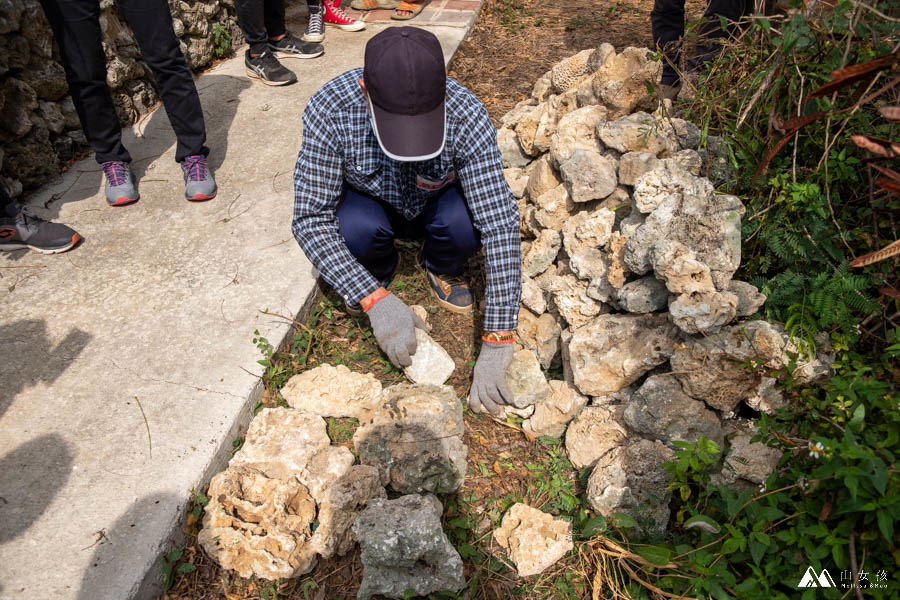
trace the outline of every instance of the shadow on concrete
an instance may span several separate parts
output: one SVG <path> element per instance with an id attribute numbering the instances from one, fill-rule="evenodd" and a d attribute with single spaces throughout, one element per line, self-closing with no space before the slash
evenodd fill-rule
<path id="1" fill-rule="evenodd" d="M 250 79 L 219 74 L 208 74 L 194 81 L 201 97 L 207 133 L 207 145 L 210 149 L 209 164 L 214 174 L 224 161 L 228 150 L 228 135 L 237 111 L 240 93 L 251 85 Z M 123 142 L 132 157 L 132 168 L 138 180 L 138 190 L 141 191 L 141 181 L 153 179 L 154 174 L 147 175 L 148 166 L 165 153 L 177 142 L 164 108 L 162 104 L 136 127 L 143 133 L 141 138 L 132 134 L 133 127 L 123 126 Z M 73 167 L 77 172 L 77 176 L 68 189 L 49 198 L 41 208 L 41 217 L 50 220 L 58 220 L 61 206 L 66 203 L 84 200 L 102 192 L 105 180 L 100 165 L 95 162 L 93 154 Z M 177 181 L 169 181 L 174 193 L 182 193 L 183 182 L 179 172 Z M 105 204 L 89 208 L 108 209 Z M 247 156 L 245 160 L 252 161 L 253 157 Z M 128 210 L 124 207 L 115 210 Z"/>
<path id="2" fill-rule="evenodd" d="M 59 434 L 54 433 L 41 436 L 19 446 L 0 459 L 0 545 L 11 541 L 26 531 L 46 510 L 66 483 L 72 470 L 73 457 L 66 442 Z"/>
<path id="3" fill-rule="evenodd" d="M 91 340 L 92 336 L 86 332 L 76 329 L 72 331 L 54 347 L 49 337 L 45 320 L 21 320 L 10 323 L 0 324 L 0 346 L 3 350 L 0 360 L 0 433 L 2 433 L 2 416 L 11 405 L 19 393 L 27 387 L 42 383 L 49 384 L 56 380 L 80 354 Z M 47 407 L 36 407 L 37 410 L 47 410 Z"/>
<path id="4" fill-rule="evenodd" d="M 136 546 L 163 541 L 147 534 L 153 527 L 147 523 L 162 513 L 170 514 L 176 510 L 178 499 L 172 494 L 158 493 L 147 496 L 136 502 L 109 528 L 97 533 L 97 543 L 81 584 L 77 600 L 89 600 L 131 598 L 158 598 L 164 591 L 162 584 L 162 567 L 164 563 L 162 555 L 157 558 L 142 582 L 131 582 L 122 579 L 122 572 L 134 573 L 135 567 L 123 568 L 120 557 L 134 555 Z M 121 589 L 129 585 L 134 585 L 134 589 Z"/>

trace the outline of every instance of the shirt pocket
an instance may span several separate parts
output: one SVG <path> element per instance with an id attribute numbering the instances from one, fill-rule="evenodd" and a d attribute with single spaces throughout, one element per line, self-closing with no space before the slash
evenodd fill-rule
<path id="1" fill-rule="evenodd" d="M 367 152 L 357 152 L 350 155 L 344 165 L 344 177 L 350 185 L 362 191 L 373 192 L 380 186 L 381 174 L 381 162 L 377 156 Z"/>

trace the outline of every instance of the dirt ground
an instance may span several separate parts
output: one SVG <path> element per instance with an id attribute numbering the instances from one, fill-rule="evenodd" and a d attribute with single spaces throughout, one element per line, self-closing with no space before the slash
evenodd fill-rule
<path id="1" fill-rule="evenodd" d="M 459 598 L 492 600 L 553 598 L 578 599 L 591 598 L 591 580 L 596 569 L 590 553 L 590 542 L 578 542 L 574 552 L 542 575 L 521 580 L 490 537 L 506 509 L 518 500 L 569 519 L 589 516 L 580 505 L 586 473 L 578 473 L 568 461 L 559 440 L 529 440 L 519 428 L 520 418 L 503 423 L 467 412 L 465 416 L 469 471 L 463 488 L 455 495 L 443 498 L 445 531 L 464 557 L 468 587 Z M 450 65 L 449 73 L 480 96 L 495 121 L 530 92 L 534 82 L 556 62 L 581 50 L 609 42 L 619 50 L 627 46 L 651 46 L 649 15 L 651 0 L 596 2 L 585 0 L 486 0 L 475 28 Z M 312 572 L 300 578 L 274 582 L 242 579 L 216 565 L 195 542 L 205 497 L 200 492 L 188 516 L 187 545 L 166 558 L 173 585 L 163 600 L 258 599 L 326 600 L 355 598 L 362 574 L 358 553 L 320 562 Z M 296 325 L 292 344 L 274 355 L 266 377 L 267 393 L 259 408 L 280 403 L 277 390 L 294 374 L 323 363 L 347 365 L 351 370 L 373 372 L 385 386 L 406 380 L 378 350 L 365 318 L 347 316 L 338 297 L 330 292 L 317 304 L 308 323 Z M 450 353 L 458 366 L 449 382 L 461 399 L 467 398 L 480 330 L 481 314 L 457 315 L 437 308 L 415 259 L 417 243 L 400 242 L 401 264 L 389 289 L 410 304 L 421 304 L 429 311 L 433 337 Z M 354 419 L 329 419 L 328 430 L 333 442 L 348 445 L 356 426 Z M 469 274 L 478 298 L 483 288 L 480 265 L 473 261 Z M 700 2 L 688 0 L 688 14 L 699 14 Z M 243 439 L 233 441 L 237 451 Z"/>

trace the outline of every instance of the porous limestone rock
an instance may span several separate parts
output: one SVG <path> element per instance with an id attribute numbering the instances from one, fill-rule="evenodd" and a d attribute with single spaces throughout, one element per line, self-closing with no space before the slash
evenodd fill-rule
<path id="1" fill-rule="evenodd" d="M 642 314 L 657 311 L 665 307 L 668 301 L 669 292 L 664 283 L 651 275 L 630 282 L 626 284 L 616 292 L 616 297 L 619 307 L 627 312 Z"/>
<path id="2" fill-rule="evenodd" d="M 697 259 L 695 253 L 678 241 L 667 239 L 662 239 L 655 242 L 651 248 L 649 257 L 655 276 L 664 282 L 667 288 L 674 294 L 702 292 L 711 292 L 715 291 L 709 267 Z"/>
<path id="3" fill-rule="evenodd" d="M 670 374 L 651 376 L 632 394 L 625 407 L 624 418 L 629 427 L 647 437 L 665 442 L 679 441 L 696 442 L 701 435 L 716 442 L 722 447 L 723 433 L 719 418 L 700 401 L 694 399 L 684 393 L 678 380 Z"/>
<path id="4" fill-rule="evenodd" d="M 537 80 L 533 86 L 531 94 L 531 99 L 535 104 L 546 101 L 553 92 L 553 89 L 551 77 L 551 71 L 547 71 Z"/>
<path id="5" fill-rule="evenodd" d="M 639 177 L 657 168 L 659 161 L 655 154 L 645 151 L 631 151 L 622 155 L 619 163 L 618 180 L 620 184 L 633 186 Z"/>
<path id="6" fill-rule="evenodd" d="M 664 160 L 659 163 L 657 167 L 639 176 L 634 183 L 633 199 L 638 210 L 645 214 L 651 213 L 664 203 L 668 201 L 678 206 L 688 199 L 695 199 L 702 202 L 714 195 L 714 189 L 710 181 L 704 178 L 694 176 L 679 165 L 668 160 Z"/>
<path id="7" fill-rule="evenodd" d="M 523 274 L 529 277 L 534 277 L 542 273 L 555 261 L 561 246 L 561 237 L 558 231 L 548 229 L 541 232 L 541 233 L 524 254 L 523 259 L 522 270 Z"/>
<path id="8" fill-rule="evenodd" d="M 203 526 L 198 535 L 198 542 L 219 565 L 236 572 L 243 578 L 256 577 L 269 580 L 294 577 L 309 572 L 315 565 L 316 551 L 310 544 L 311 526 L 316 517 L 316 505 L 304 486 L 292 478 L 281 480 L 268 478 L 258 470 L 243 466 L 232 466 L 213 477 L 208 492 L 209 502 L 205 508 Z"/>
<path id="9" fill-rule="evenodd" d="M 745 210 L 739 199 L 733 196 L 715 194 L 700 196 L 682 194 L 668 197 L 648 216 L 646 220 L 631 236 L 626 244 L 624 259 L 630 270 L 637 274 L 645 274 L 651 269 L 650 250 L 659 239 L 671 239 L 679 242 L 694 251 L 698 260 L 709 267 L 714 285 L 720 290 L 725 288 L 740 263 L 741 218 Z"/>
<path id="10" fill-rule="evenodd" d="M 278 407 L 264 409 L 254 417 L 248 428 L 243 446 L 232 458 L 229 465 L 250 467 L 260 471 L 270 478 L 288 480 L 301 473 L 313 457 L 330 446 L 330 440 L 327 434 L 325 421 L 320 417 L 294 409 Z"/>
<path id="11" fill-rule="evenodd" d="M 542 371 L 541 366 L 535 353 L 527 349 L 522 349 L 514 353 L 506 372 L 506 382 L 509 390 L 512 394 L 511 404 L 515 407 L 520 409 L 535 404 L 544 400 L 550 392 L 550 388 Z"/>
<path id="12" fill-rule="evenodd" d="M 561 328 L 552 315 L 545 313 L 538 316 L 524 307 L 519 310 L 518 325 L 516 331 L 517 340 L 523 347 L 535 353 L 542 369 L 548 369 L 559 350 L 559 339 Z"/>
<path id="13" fill-rule="evenodd" d="M 608 254 L 595 248 L 586 247 L 578 250 L 571 255 L 568 266 L 575 275 L 580 279 L 588 282 L 585 293 L 589 298 L 601 302 L 609 302 L 614 296 L 616 291 L 609 282 L 608 277 L 610 268 Z"/>
<path id="14" fill-rule="evenodd" d="M 557 167 L 570 159 L 577 148 L 592 150 L 599 153 L 603 152 L 604 148 L 596 134 L 597 126 L 606 120 L 608 112 L 605 107 L 598 105 L 589 105 L 568 113 L 558 121 L 555 132 L 550 139 L 549 157 Z"/>
<path id="15" fill-rule="evenodd" d="M 534 218 L 538 225 L 538 229 L 551 229 L 559 231 L 571 217 L 576 210 L 576 205 L 571 199 L 565 184 L 560 184 L 542 194 L 533 200 Z M 537 231 L 534 235 L 539 235 L 541 231 Z"/>
<path id="16" fill-rule="evenodd" d="M 663 467 L 663 463 L 675 459 L 674 452 L 661 442 L 640 439 L 610 452 L 598 461 L 589 479 L 586 496 L 591 507 L 600 514 L 608 518 L 619 512 L 630 515 L 638 522 L 639 528 L 652 533 L 664 531 L 668 523 L 670 494 L 667 490 L 669 478 Z"/>
<path id="17" fill-rule="evenodd" d="M 731 280 L 728 285 L 727 291 L 735 295 L 738 299 L 737 312 L 737 317 L 746 317 L 754 315 L 762 306 L 766 300 L 766 296 L 760 292 L 755 286 L 747 282 L 736 280 Z"/>
<path id="18" fill-rule="evenodd" d="M 759 320 L 724 328 L 719 332 L 708 336 L 687 338 L 673 353 L 671 359 L 672 369 L 686 393 L 725 413 L 731 413 L 742 400 L 753 398 L 759 390 L 764 376 L 762 369 L 781 369 L 789 364 L 790 359 L 787 353 L 797 351 L 782 327 Z"/>
<path id="19" fill-rule="evenodd" d="M 762 377 L 758 385 L 753 393 L 749 397 L 745 398 L 745 402 L 751 409 L 771 415 L 787 404 L 783 393 L 777 384 L 777 380 L 771 377 Z"/>
<path id="20" fill-rule="evenodd" d="M 566 92 L 576 84 L 582 77 L 590 72 L 590 59 L 597 50 L 591 49 L 586 49 L 555 64 L 551 69 L 551 83 L 556 93 Z"/>
<path id="21" fill-rule="evenodd" d="M 572 539 L 572 523 L 554 517 L 537 509 L 521 503 L 516 503 L 505 514 L 499 528 L 494 531 L 493 536 L 516 566 L 519 576 L 524 577 L 539 574 L 555 563 L 574 547 Z"/>
<path id="22" fill-rule="evenodd" d="M 415 334 L 417 342 L 416 351 L 411 357 L 411 364 L 404 368 L 404 374 L 414 383 L 421 384 L 440 385 L 444 384 L 454 371 L 455 365 L 453 360 L 443 347 L 436 342 L 423 330 L 415 327 Z"/>
<path id="23" fill-rule="evenodd" d="M 571 198 L 575 202 L 586 202 L 606 198 L 615 191 L 617 184 L 617 166 L 614 160 L 593 150 L 582 148 L 576 148 L 572 153 L 571 158 L 560 165 L 560 172 Z"/>
<path id="24" fill-rule="evenodd" d="M 546 398 L 536 404 L 534 414 L 522 424 L 523 429 L 535 436 L 549 436 L 561 439 L 568 423 L 582 411 L 588 402 L 588 398 L 580 394 L 574 387 L 565 381 L 554 380 L 549 382 L 550 391 Z"/>
<path id="25" fill-rule="evenodd" d="M 618 405 L 626 403 L 634 391 L 634 386 L 627 386 L 617 391 L 598 396 L 591 397 L 591 406 Z"/>
<path id="26" fill-rule="evenodd" d="M 526 188 L 526 192 L 529 198 L 536 199 L 546 192 L 558 186 L 561 182 L 554 169 L 551 163 L 549 155 L 545 155 L 532 163 L 527 171 L 528 177 L 528 182 Z"/>
<path id="27" fill-rule="evenodd" d="M 296 478 L 306 487 L 312 497 L 319 503 L 324 497 L 330 485 L 349 471 L 355 460 L 353 453 L 346 447 L 333 445 L 322 449 L 314 455 L 300 471 L 295 474 Z"/>
<path id="28" fill-rule="evenodd" d="M 529 310 L 536 315 L 540 315 L 547 311 L 547 300 L 546 293 L 540 287 L 535 280 L 524 275 L 522 276 L 522 296 L 521 300 L 523 305 Z"/>
<path id="29" fill-rule="evenodd" d="M 577 469 L 593 466 L 596 462 L 608 453 L 622 445 L 629 436 L 625 424 L 622 406 L 591 406 L 583 409 L 581 413 L 569 424 L 565 437 L 565 443 L 568 456 L 570 460 Z"/>
<path id="30" fill-rule="evenodd" d="M 354 522 L 353 529 L 360 546 L 360 556 L 363 567 L 363 577 L 357 596 L 358 600 L 367 600 L 376 594 L 391 598 L 407 598 L 410 589 L 415 596 L 425 596 L 437 592 L 457 592 L 465 586 L 463 562 L 441 527 L 442 504 L 432 495 L 407 495 L 391 500 L 377 498 L 370 501 Z"/>
<path id="31" fill-rule="evenodd" d="M 520 144 L 516 132 L 511 129 L 502 128 L 498 131 L 497 138 L 498 145 L 501 155 L 502 166 L 505 168 L 519 168 L 524 167 L 530 163 L 532 158 L 525 153 Z"/>
<path id="32" fill-rule="evenodd" d="M 686 149 L 671 153 L 662 162 L 671 170 L 679 169 L 695 176 L 701 176 L 703 163 L 700 155 L 696 150 Z"/>
<path id="33" fill-rule="evenodd" d="M 627 47 L 619 54 L 606 60 L 600 69 L 592 75 L 593 93 L 610 111 L 610 118 L 615 118 L 632 113 L 637 109 L 654 110 L 658 104 L 657 98 L 648 90 L 659 81 L 662 69 L 661 61 L 652 59 L 650 49 Z"/>
<path id="34" fill-rule="evenodd" d="M 577 328 L 587 324 L 596 316 L 608 310 L 604 305 L 588 295 L 588 284 L 580 280 L 573 274 L 564 274 L 554 278 L 551 283 L 551 291 L 554 304 L 559 313 L 570 327 Z"/>
<path id="35" fill-rule="evenodd" d="M 607 275 L 607 280 L 612 287 L 618 289 L 622 287 L 627 280 L 627 275 L 629 272 L 624 260 L 625 247 L 628 237 L 619 232 L 613 232 L 607 244 L 607 255 L 609 262 L 609 267 Z"/>
<path id="36" fill-rule="evenodd" d="M 548 102 L 542 102 L 536 106 L 517 123 L 515 130 L 520 145 L 525 154 L 534 157 L 549 149 L 550 136 L 553 132 L 558 117 L 550 108 Z"/>
<path id="37" fill-rule="evenodd" d="M 375 467 L 363 465 L 355 465 L 329 486 L 322 500 L 318 502 L 318 525 L 310 541 L 311 547 L 325 559 L 335 555 L 342 556 L 352 549 L 356 541 L 351 528 L 357 516 L 370 500 L 377 498 L 386 498 L 385 489 L 381 485 L 378 471 Z"/>
<path id="38" fill-rule="evenodd" d="M 403 384 L 389 387 L 384 390 L 384 402 L 381 409 L 361 423 L 353 437 L 353 443 L 362 464 L 378 467 L 382 483 L 401 493 L 415 493 L 425 491 L 439 493 L 453 492 L 461 486 L 465 475 L 467 449 L 462 440 L 463 431 L 462 405 L 450 386 Z"/>
<path id="39" fill-rule="evenodd" d="M 595 318 L 590 324 L 574 331 L 568 349 L 575 385 L 583 393 L 591 396 L 614 392 L 632 383 L 649 370 L 665 362 L 672 354 L 678 335 L 677 330 L 663 314 L 635 315 L 605 314 Z"/>
<path id="40" fill-rule="evenodd" d="M 681 330 L 691 334 L 715 332 L 723 326 L 729 323 L 735 318 L 738 305 L 738 299 L 736 295 L 729 292 L 708 291 L 680 294 L 669 306 L 670 318 Z"/>
<path id="41" fill-rule="evenodd" d="M 701 139 L 701 130 L 693 123 L 680 118 L 667 116 L 663 117 L 659 116 L 659 125 L 665 134 L 675 139 L 677 143 L 677 147 L 683 150 L 697 150 Z"/>
<path id="42" fill-rule="evenodd" d="M 382 388 L 381 384 L 373 375 L 353 372 L 343 365 L 335 366 L 324 364 L 291 377 L 281 390 L 281 394 L 290 407 L 303 412 L 324 417 L 360 417 L 373 410 L 377 409 L 380 403 Z"/>
<path id="43" fill-rule="evenodd" d="M 523 117 L 529 113 L 537 103 L 537 102 L 532 99 L 526 99 L 516 104 L 516 106 L 500 118 L 500 127 L 503 128 L 513 129 Z"/>
<path id="44" fill-rule="evenodd" d="M 662 153 L 674 149 L 671 141 L 662 131 L 656 119 L 647 113 L 637 112 L 616 119 L 600 123 L 597 132 L 598 136 L 604 145 L 621 153 L 643 152 L 658 156 Z"/>
<path id="45" fill-rule="evenodd" d="M 528 179 L 524 169 L 519 167 L 515 167 L 511 168 L 505 168 L 503 171 L 505 179 L 509 187 L 515 198 L 519 199 L 523 197 L 525 193 Z"/>
<path id="46" fill-rule="evenodd" d="M 566 222 L 562 230 L 564 247 L 571 258 L 580 248 L 603 248 L 611 236 L 615 220 L 615 212 L 603 206 L 594 210 L 581 212 L 574 215 Z"/>
<path id="47" fill-rule="evenodd" d="M 770 474 L 776 469 L 783 452 L 759 442 L 750 442 L 756 431 L 751 430 L 738 433 L 730 439 L 730 448 L 725 460 L 725 465 L 722 471 L 726 478 L 740 478 L 758 484 L 764 483 Z"/>

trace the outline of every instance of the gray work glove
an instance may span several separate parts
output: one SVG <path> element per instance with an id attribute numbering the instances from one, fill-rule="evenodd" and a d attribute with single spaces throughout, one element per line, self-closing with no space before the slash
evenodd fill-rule
<path id="1" fill-rule="evenodd" d="M 513 354 L 513 343 L 499 343 L 483 342 L 480 353 L 474 368 L 472 385 L 470 389 L 468 403 L 471 410 L 478 413 L 482 412 L 482 406 L 495 416 L 499 414 L 501 410 L 500 405 L 512 404 L 513 396 L 506 384 L 506 371 Z"/>
<path id="2" fill-rule="evenodd" d="M 367 312 L 376 340 L 391 362 L 399 368 L 411 365 L 411 357 L 416 351 L 417 344 L 414 327 L 427 331 L 427 325 L 405 303 L 393 294 L 389 294 L 371 306 Z"/>

